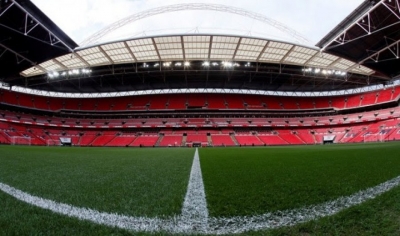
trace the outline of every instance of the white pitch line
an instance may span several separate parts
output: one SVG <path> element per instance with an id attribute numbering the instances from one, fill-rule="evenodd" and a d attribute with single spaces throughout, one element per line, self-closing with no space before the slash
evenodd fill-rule
<path id="1" fill-rule="evenodd" d="M 232 217 L 228 218 L 224 217 L 209 217 L 207 207 L 198 154 L 196 149 L 188 186 L 188 190 L 184 202 L 181 216 L 174 216 L 167 219 L 128 216 L 111 213 L 106 213 L 91 209 L 73 206 L 34 196 L 12 187 L 4 183 L 0 183 L 0 190 L 23 202 L 67 216 L 74 217 L 83 220 L 87 220 L 99 224 L 130 230 L 136 232 L 149 232 L 156 233 L 163 232 L 187 234 L 232 234 L 290 226 L 332 215 L 352 206 L 358 205 L 368 200 L 373 199 L 382 194 L 400 185 L 400 176 L 387 181 L 376 186 L 358 192 L 352 195 L 317 205 L 309 206 L 297 209 L 266 213 L 261 215 L 253 216 Z"/>
<path id="2" fill-rule="evenodd" d="M 181 216 L 181 227 L 184 227 L 186 232 L 197 233 L 206 233 L 208 226 L 208 212 L 203 180 L 201 170 L 199 157 L 198 153 L 198 149 L 196 148 L 192 166 L 187 190 L 183 205 Z"/>
<path id="3" fill-rule="evenodd" d="M 333 215 L 343 210 L 353 206 L 358 205 L 368 200 L 373 199 L 382 194 L 400 185 L 400 176 L 397 177 L 373 187 L 358 192 L 352 195 L 345 197 L 341 197 L 335 200 L 320 204 L 297 209 L 273 212 L 255 216 L 234 217 L 228 218 L 209 218 L 209 232 L 212 232 L 216 234 L 227 234 L 242 233 L 248 231 L 271 229 L 287 226 L 293 226 L 300 223 L 303 223 L 320 218 Z"/>
<path id="4" fill-rule="evenodd" d="M 157 218 L 135 217 L 121 215 L 113 213 L 106 213 L 91 209 L 72 206 L 67 204 L 61 203 L 31 195 L 8 185 L 0 183 L 0 190 L 10 195 L 19 200 L 40 208 L 50 210 L 50 211 L 71 217 L 75 217 L 82 220 L 87 220 L 99 224 L 131 230 L 139 232 L 147 232 L 174 231 L 175 219 L 162 220 Z"/>

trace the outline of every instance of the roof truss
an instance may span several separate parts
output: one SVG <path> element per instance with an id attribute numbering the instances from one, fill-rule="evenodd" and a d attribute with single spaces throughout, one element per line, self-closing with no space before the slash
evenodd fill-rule
<path id="1" fill-rule="evenodd" d="M 364 66 L 354 67 L 357 63 L 349 61 L 327 53 L 322 53 L 317 49 L 283 42 L 247 37 L 216 35 L 180 35 L 178 36 L 164 36 L 133 39 L 120 42 L 114 42 L 80 49 L 75 52 L 56 58 L 61 68 L 55 69 L 49 66 L 44 62 L 40 64 L 44 69 L 43 73 L 66 69 L 71 70 L 80 68 L 100 66 L 114 64 L 140 63 L 151 62 L 169 62 L 174 61 L 178 62 L 189 61 L 219 61 L 242 62 L 253 62 L 295 65 L 305 67 L 316 67 L 326 69 L 343 71 L 366 75 L 372 75 L 374 71 Z M 38 74 L 32 72 L 28 69 L 20 74 L 26 77 L 35 76 Z M 75 61 L 77 57 L 81 63 Z"/>

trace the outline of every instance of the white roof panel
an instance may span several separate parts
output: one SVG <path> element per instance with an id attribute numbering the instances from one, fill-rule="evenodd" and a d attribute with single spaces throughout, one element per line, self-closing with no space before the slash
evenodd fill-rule
<path id="1" fill-rule="evenodd" d="M 115 43 L 107 44 L 101 46 L 102 49 L 106 51 L 111 50 L 123 48 L 126 48 L 124 43 L 120 42 Z"/>
<path id="2" fill-rule="evenodd" d="M 56 71 L 63 70 L 64 68 L 58 64 L 53 61 L 54 60 L 51 60 L 44 62 L 38 65 L 40 65 L 40 66 L 48 71 Z"/>
<path id="3" fill-rule="evenodd" d="M 302 64 L 306 62 L 307 60 L 307 58 L 289 57 L 291 56 L 287 57 L 286 57 L 284 61 L 285 63 L 294 64 Z"/>
<path id="4" fill-rule="evenodd" d="M 268 41 L 264 40 L 256 39 L 246 38 L 242 38 L 241 43 L 241 45 L 250 45 L 264 47 Z"/>
<path id="5" fill-rule="evenodd" d="M 184 45 L 185 49 L 192 48 L 207 48 L 208 50 L 209 46 L 209 42 L 200 42 L 194 43 L 190 42 L 192 43 L 185 42 Z"/>
<path id="6" fill-rule="evenodd" d="M 211 36 L 183 36 L 183 39 L 185 43 L 196 42 L 205 42 L 209 43 L 210 41 Z"/>
<path id="7" fill-rule="evenodd" d="M 69 54 L 55 58 L 58 62 L 51 60 L 39 64 L 44 70 L 30 68 L 22 72 L 21 75 L 28 76 L 44 74 L 48 71 L 55 71 L 67 69 L 83 68 L 89 66 L 97 66 L 115 63 L 134 63 L 136 58 L 138 63 L 142 62 L 155 61 L 207 60 L 209 58 L 213 60 L 230 60 L 255 61 L 274 63 L 284 63 L 302 66 L 319 67 L 331 69 L 350 70 L 355 73 L 364 74 L 372 74 L 374 71 L 366 67 L 355 68 L 355 63 L 345 59 L 340 59 L 336 56 L 324 53 L 320 53 L 317 49 L 281 42 L 244 37 L 232 36 L 190 35 L 183 36 L 165 36 L 128 40 L 124 42 L 117 42 L 109 43 L 99 46 L 95 46 L 78 50 L 74 53 Z"/>
<path id="8" fill-rule="evenodd" d="M 231 44 L 236 44 L 238 43 L 240 38 L 239 37 L 221 36 L 214 36 L 213 39 L 213 44 L 216 43 L 220 42 L 218 43 Z"/>
<path id="9" fill-rule="evenodd" d="M 182 47 L 181 43 L 170 43 L 166 44 L 157 44 L 157 46 L 158 50 L 169 49 L 182 49 Z"/>
<path id="10" fill-rule="evenodd" d="M 237 45 L 237 44 L 221 43 L 213 43 L 212 46 L 212 48 L 221 49 L 236 49 Z"/>
<path id="11" fill-rule="evenodd" d="M 289 49 L 293 46 L 290 44 L 278 42 L 275 42 L 271 41 L 268 46 L 270 48 L 276 48 L 285 49 Z"/>
<path id="12" fill-rule="evenodd" d="M 62 56 L 56 58 L 56 60 L 64 65 L 68 68 L 70 69 L 77 68 L 86 67 L 86 64 L 79 58 L 76 55 L 70 54 Z"/>
<path id="13" fill-rule="evenodd" d="M 264 55 L 269 54 L 284 55 L 286 55 L 288 52 L 288 50 L 273 48 L 268 47 L 264 52 Z"/>
<path id="14" fill-rule="evenodd" d="M 263 48 L 262 46 L 250 45 L 240 44 L 238 49 L 241 50 L 249 51 L 253 51 L 260 52 Z"/>
<path id="15" fill-rule="evenodd" d="M 173 36 L 175 37 L 160 37 L 154 38 L 154 40 L 156 43 L 157 44 L 166 44 L 177 43 L 181 43 L 181 38 L 179 37 Z"/>
<path id="16" fill-rule="evenodd" d="M 45 71 L 44 71 L 36 67 L 32 67 L 30 68 L 25 70 L 21 72 L 22 75 L 26 77 L 34 76 L 44 74 L 47 72 Z"/>
<path id="17" fill-rule="evenodd" d="M 312 56 L 315 55 L 316 52 L 317 51 L 312 49 L 299 46 L 295 46 L 293 49 L 293 52 L 296 52 Z"/>
<path id="18" fill-rule="evenodd" d="M 129 52 L 127 48 L 119 48 L 121 49 L 117 49 L 105 51 L 108 56 L 117 55 L 125 54 L 129 54 Z"/>
<path id="19" fill-rule="evenodd" d="M 226 55 L 230 55 L 230 57 L 234 57 L 233 56 L 235 50 L 219 49 L 211 49 L 211 57 L 215 54 Z"/>

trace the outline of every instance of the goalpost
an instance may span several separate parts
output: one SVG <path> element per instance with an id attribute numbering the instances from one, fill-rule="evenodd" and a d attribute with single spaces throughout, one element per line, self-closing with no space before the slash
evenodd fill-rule
<path id="1" fill-rule="evenodd" d="M 11 145 L 29 145 L 30 147 L 31 143 L 31 137 L 21 136 L 12 136 L 11 139 Z"/>
<path id="2" fill-rule="evenodd" d="M 61 144 L 60 140 L 54 139 L 50 139 L 46 140 L 47 147 L 48 146 L 60 146 Z"/>
<path id="3" fill-rule="evenodd" d="M 384 141 L 384 137 L 385 135 L 378 133 L 374 133 L 376 134 L 368 134 L 364 135 L 364 142 L 382 142 Z"/>

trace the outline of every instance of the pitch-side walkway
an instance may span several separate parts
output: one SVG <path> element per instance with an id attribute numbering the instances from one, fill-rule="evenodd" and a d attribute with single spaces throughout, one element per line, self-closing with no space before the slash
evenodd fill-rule
<path id="1" fill-rule="evenodd" d="M 400 185 L 400 176 L 392 179 L 373 187 L 358 192 L 352 195 L 317 205 L 309 206 L 297 209 L 274 212 L 266 212 L 265 214 L 253 216 L 223 217 L 209 217 L 208 212 L 198 152 L 196 149 L 191 170 L 188 188 L 184 201 L 181 215 L 165 219 L 127 216 L 111 213 L 100 212 L 96 210 L 72 206 L 67 204 L 61 203 L 31 195 L 6 184 L 0 182 L 0 190 L 21 201 L 62 215 L 90 221 L 94 223 L 125 229 L 136 232 L 150 232 L 154 233 L 161 232 L 192 234 L 227 234 L 242 233 L 248 231 L 262 230 L 294 225 L 327 216 L 333 215 L 344 209 L 357 205 L 374 198 Z"/>

